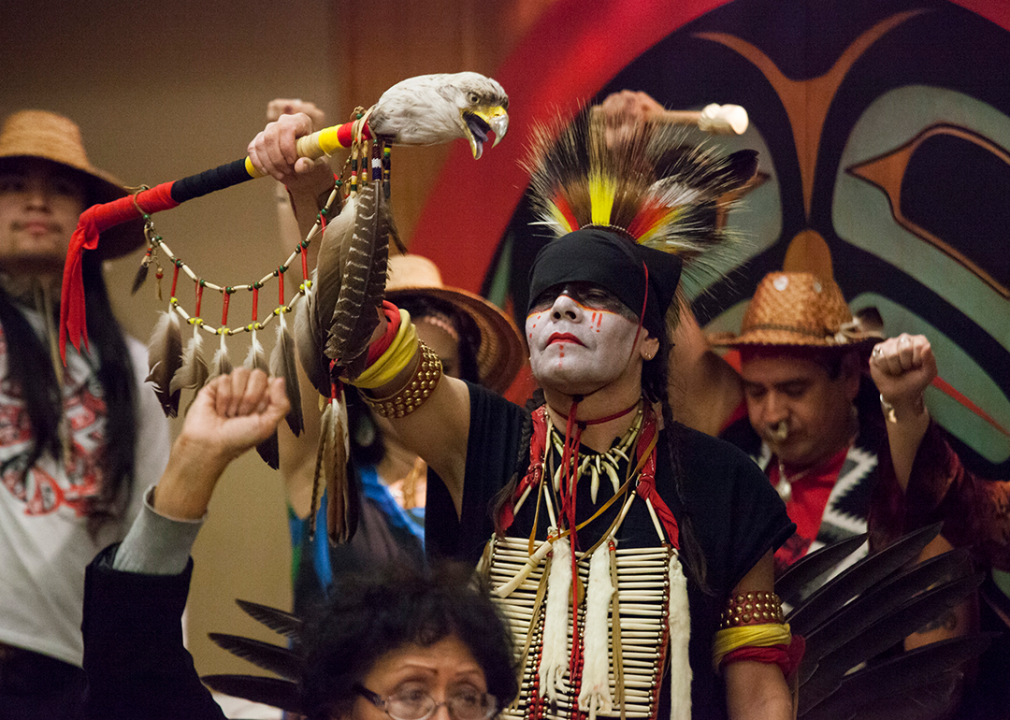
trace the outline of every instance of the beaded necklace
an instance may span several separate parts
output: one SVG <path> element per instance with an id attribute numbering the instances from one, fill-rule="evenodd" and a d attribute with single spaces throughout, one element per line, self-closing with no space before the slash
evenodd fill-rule
<path id="1" fill-rule="evenodd" d="M 570 427 L 564 440 L 541 407 L 534 412 L 529 471 L 519 484 L 512 503 L 502 510 L 501 525 L 507 529 L 534 487 L 538 497 L 530 539 L 493 536 L 479 565 L 513 631 L 520 673 L 521 696 L 501 714 L 509 720 L 551 718 L 594 719 L 599 713 L 641 718 L 656 718 L 663 672 L 668 660 L 676 670 L 671 680 L 671 718 L 690 718 L 689 614 L 686 581 L 679 560 L 677 520 L 655 490 L 655 447 L 658 435 L 655 413 L 648 403 L 635 404 L 639 411 L 625 435 L 608 452 L 581 460 L 565 452 L 572 448 Z M 574 480 L 567 495 L 574 498 L 574 484 L 587 472 L 597 487 L 603 473 L 614 483 L 614 494 L 581 524 L 554 506 L 563 504 L 565 480 Z M 656 547 L 618 549 L 617 533 L 635 499 L 644 500 L 656 529 L 659 542 Z M 575 533 L 599 517 L 612 504 L 622 502 L 616 518 L 593 545 L 581 553 L 575 543 Z M 550 518 L 546 540 L 536 541 L 541 502 Z M 621 459 L 628 461 L 624 484 L 616 482 Z M 557 468 L 552 461 L 559 453 L 563 459 Z M 553 482 L 544 483 L 545 467 Z"/>

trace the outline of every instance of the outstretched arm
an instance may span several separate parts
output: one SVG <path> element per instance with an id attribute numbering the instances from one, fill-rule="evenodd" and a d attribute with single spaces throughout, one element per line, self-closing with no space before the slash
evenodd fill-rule
<path id="1" fill-rule="evenodd" d="M 687 426 L 713 436 L 719 436 L 727 421 L 744 400 L 740 377 L 734 368 L 712 349 L 685 298 L 679 293 L 680 321 L 672 336 L 673 346 L 669 360 L 669 398 L 676 420 Z"/>
<path id="2" fill-rule="evenodd" d="M 334 185 L 333 173 L 328 158 L 324 157 L 315 160 L 297 157 L 296 140 L 324 127 L 325 114 L 311 102 L 288 99 L 275 99 L 268 104 L 267 113 L 268 124 L 249 144 L 246 152 L 257 169 L 278 179 L 277 194 L 282 244 L 287 251 L 308 235 L 314 224 L 318 211 L 325 203 Z M 309 260 L 314 264 L 316 244 L 310 246 Z M 297 223 L 296 227 L 287 208 L 289 199 Z"/>
<path id="3" fill-rule="evenodd" d="M 458 511 L 461 506 L 463 478 L 468 437 L 469 409 L 469 392 L 464 382 L 444 376 L 435 390 L 424 404 L 413 413 L 403 418 L 390 418 L 390 422 L 404 446 L 424 459 L 433 470 L 439 474 L 449 489 Z M 257 168 L 283 181 L 296 175 L 305 160 L 296 158 L 296 139 L 311 132 L 311 124 L 306 115 L 284 115 L 258 135 L 249 146 L 249 157 Z M 420 353 L 413 353 L 402 357 L 407 363 L 394 373 L 392 379 L 380 386 L 365 391 L 374 397 L 384 398 L 396 395 L 411 383 Z M 383 315 L 372 339 L 383 337 L 387 322 Z M 296 204 L 295 210 L 301 224 L 303 211 Z M 282 459 L 286 451 L 282 448 Z"/>
<path id="4" fill-rule="evenodd" d="M 303 432 L 296 437 L 285 422 L 278 426 L 279 466 L 289 506 L 298 518 L 307 518 L 310 512 L 317 448 L 321 425 L 321 410 L 311 382 L 298 361 L 296 370 L 301 391 Z M 295 162 L 291 172 L 281 172 L 276 185 L 279 238 L 282 249 L 287 253 L 306 237 L 315 223 L 317 212 L 326 202 L 334 184 L 334 180 L 329 160 L 323 157 L 313 161 L 304 158 Z M 258 158 L 260 163 L 273 163 L 271 157 L 291 158 L 296 138 L 325 127 L 325 114 L 314 103 L 297 99 L 277 98 L 268 103 L 266 117 L 269 124 L 249 145 L 250 157 Z M 317 237 L 305 251 L 309 269 L 314 268 L 320 243 Z M 288 133 L 282 138 L 284 125 L 277 124 L 283 117 Z M 301 118 L 297 114 L 304 114 L 308 122 Z"/>

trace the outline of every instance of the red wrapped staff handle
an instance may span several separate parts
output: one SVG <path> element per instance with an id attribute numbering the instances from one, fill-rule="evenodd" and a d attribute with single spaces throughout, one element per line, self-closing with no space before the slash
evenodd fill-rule
<path id="1" fill-rule="evenodd" d="M 88 344 L 82 270 L 83 254 L 85 250 L 94 250 L 98 245 L 100 233 L 121 223 L 175 207 L 188 200 L 262 176 L 247 157 L 177 181 L 161 184 L 148 190 L 108 203 L 91 206 L 82 213 L 69 245 L 64 271 L 61 295 L 59 345 L 61 358 L 66 364 L 66 345 L 68 340 L 79 351 L 82 338 L 86 349 Z M 363 139 L 372 139 L 372 133 L 366 122 L 356 121 L 323 129 L 297 140 L 297 150 L 300 157 L 318 158 L 351 145 L 356 123 L 361 123 L 361 135 Z"/>

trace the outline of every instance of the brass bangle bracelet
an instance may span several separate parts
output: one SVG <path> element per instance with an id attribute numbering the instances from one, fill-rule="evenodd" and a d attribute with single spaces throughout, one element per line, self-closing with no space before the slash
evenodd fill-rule
<path id="1" fill-rule="evenodd" d="M 427 401 L 442 377 L 442 364 L 437 354 L 422 342 L 418 341 L 420 352 L 412 377 L 400 390 L 393 394 L 382 398 L 371 397 L 366 391 L 360 395 L 368 407 L 381 417 L 401 418 L 410 414 Z"/>
<path id="2" fill-rule="evenodd" d="M 881 392 L 879 397 L 882 411 L 887 422 L 895 424 L 906 418 L 899 418 L 893 405 L 885 400 Z M 921 417 L 925 409 L 923 397 L 920 395 L 913 408 L 914 418 Z"/>
<path id="3" fill-rule="evenodd" d="M 773 592 L 756 591 L 739 594 L 729 598 L 726 607 L 721 614 L 720 628 L 726 628 L 750 625 L 784 622 L 780 598 Z"/>

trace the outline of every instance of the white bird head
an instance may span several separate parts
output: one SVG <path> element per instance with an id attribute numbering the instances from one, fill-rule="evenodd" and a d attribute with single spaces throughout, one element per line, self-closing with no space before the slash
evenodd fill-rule
<path id="1" fill-rule="evenodd" d="M 501 85 L 494 80 L 473 72 L 419 76 L 402 81 L 386 90 L 373 109 L 368 122 L 373 132 L 387 142 L 404 145 L 425 145 L 440 144 L 458 138 L 468 139 L 475 159 L 480 158 L 491 131 L 495 136 L 493 146 L 497 145 L 508 131 L 508 97 Z"/>

